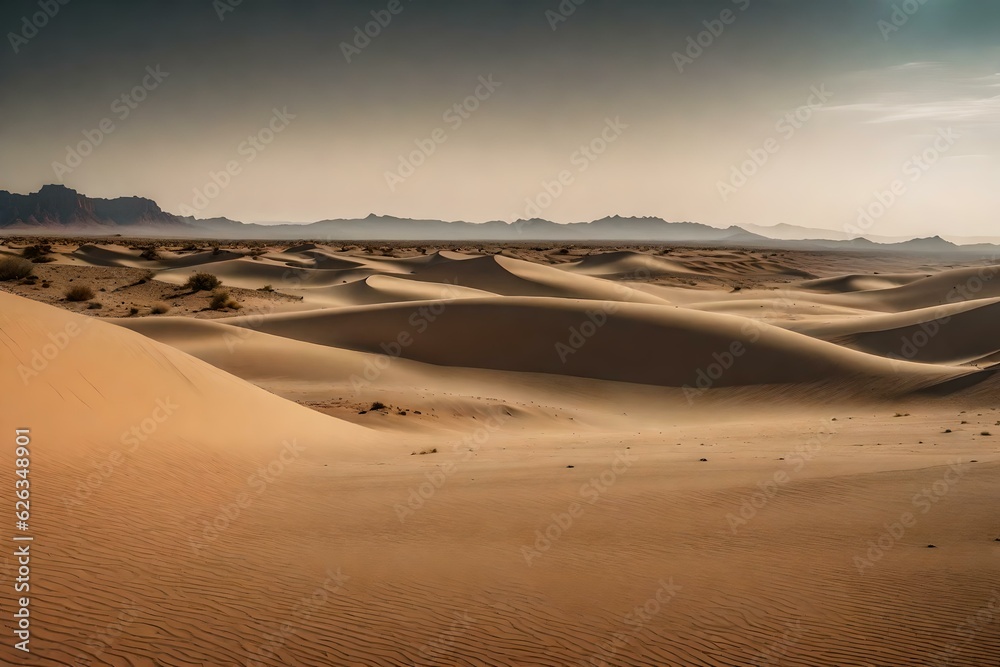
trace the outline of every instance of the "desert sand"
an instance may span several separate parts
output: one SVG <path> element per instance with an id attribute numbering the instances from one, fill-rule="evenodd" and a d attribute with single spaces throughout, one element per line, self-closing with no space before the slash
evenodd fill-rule
<path id="1" fill-rule="evenodd" d="M 4 495 L 14 501 L 14 428 L 31 430 L 31 654 L 13 649 L 11 593 L 5 596 L 0 663 L 14 665 L 217 666 L 828 665 L 1000 665 L 1000 385 L 993 366 L 1000 360 L 1000 265 L 989 259 L 953 263 L 931 257 L 707 248 L 285 244 L 202 247 L 163 242 L 148 248 L 120 240 L 55 241 L 33 280 L 0 282 L 0 370 L 4 374 Z M 209 294 L 182 287 L 195 271 L 215 274 L 240 307 L 209 309 Z M 0 579 L 9 593 L 18 573 L 10 547 L 0 557 Z M 79 283 L 94 287 L 94 300 L 71 304 L 62 294 Z M 0 246 L 0 259 L 36 241 L 22 238 Z"/>

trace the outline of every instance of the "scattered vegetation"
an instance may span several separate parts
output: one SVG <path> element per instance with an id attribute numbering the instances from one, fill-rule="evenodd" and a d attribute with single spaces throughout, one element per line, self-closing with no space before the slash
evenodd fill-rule
<path id="1" fill-rule="evenodd" d="M 153 271 L 146 271 L 139 279 L 129 285 L 129 287 L 132 287 L 140 285 L 145 284 L 153 279 L 155 274 Z"/>
<path id="2" fill-rule="evenodd" d="M 216 290 L 213 294 L 210 303 L 210 308 L 213 310 L 222 310 L 228 308 L 238 310 L 243 306 L 231 298 L 229 292 L 226 290 Z"/>
<path id="3" fill-rule="evenodd" d="M 189 289 L 195 292 L 200 291 L 208 291 L 213 290 L 222 285 L 222 281 L 213 274 L 203 272 L 194 274 L 190 276 L 184 287 Z"/>
<path id="4" fill-rule="evenodd" d="M 69 288 L 65 293 L 66 300 L 72 302 L 84 302 L 94 298 L 95 294 L 94 290 L 90 287 L 86 285 L 76 285 Z"/>
<path id="5" fill-rule="evenodd" d="M 152 306 L 151 310 L 151 314 L 157 315 L 162 314 L 168 313 L 171 307 L 167 304 L 162 302 L 158 302 Z"/>
<path id="6" fill-rule="evenodd" d="M 51 246 L 46 244 L 38 244 L 34 245 L 28 246 L 22 250 L 22 256 L 27 260 L 39 260 L 50 253 L 51 253 Z M 43 261 L 55 261 L 51 258 Z"/>
<path id="7" fill-rule="evenodd" d="M 6 281 L 23 279 L 32 274 L 34 268 L 31 262 L 20 258 L 9 257 L 0 260 L 0 281 Z"/>

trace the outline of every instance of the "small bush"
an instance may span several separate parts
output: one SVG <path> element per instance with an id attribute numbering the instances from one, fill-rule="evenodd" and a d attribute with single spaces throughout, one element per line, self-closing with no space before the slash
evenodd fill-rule
<path id="1" fill-rule="evenodd" d="M 215 275 L 208 273 L 197 273 L 189 277 L 184 287 L 196 292 L 213 290 L 219 287 L 223 283 Z"/>
<path id="2" fill-rule="evenodd" d="M 152 306 L 151 313 L 155 315 L 164 314 L 170 311 L 170 307 L 167 303 L 159 302 Z"/>
<path id="3" fill-rule="evenodd" d="M 210 308 L 214 310 L 220 310 L 226 308 L 230 300 L 229 292 L 225 290 L 216 290 L 213 294 L 210 303 Z"/>
<path id="4" fill-rule="evenodd" d="M 22 252 L 23 257 L 28 260 L 34 260 L 43 257 L 51 252 L 51 246 L 39 244 L 25 247 Z M 55 260 L 47 260 L 51 262 Z"/>
<path id="5" fill-rule="evenodd" d="M 153 247 L 146 247 L 140 255 L 141 259 L 152 261 L 159 260 L 160 256 L 156 249 Z"/>
<path id="6" fill-rule="evenodd" d="M 377 401 L 373 402 L 370 408 L 370 411 L 378 411 L 383 410 L 387 408 L 387 406 L 381 402 Z"/>
<path id="7" fill-rule="evenodd" d="M 103 307 L 101 303 L 96 301 L 94 302 L 90 302 L 88 305 L 88 309 L 100 309 Z"/>
<path id="8" fill-rule="evenodd" d="M 33 273 L 34 268 L 31 262 L 20 258 L 9 257 L 0 260 L 0 281 L 6 281 L 24 279 Z"/>
<path id="9" fill-rule="evenodd" d="M 134 316 L 138 314 L 139 312 L 139 308 L 132 306 L 129 310 L 129 314 L 130 316 Z"/>
<path id="10" fill-rule="evenodd" d="M 225 290 L 216 290 L 213 294 L 210 304 L 210 308 L 214 310 L 230 309 L 237 310 L 241 309 L 242 305 L 238 302 L 230 297 L 229 292 Z"/>
<path id="11" fill-rule="evenodd" d="M 76 302 L 84 302 L 94 298 L 95 294 L 91 287 L 84 285 L 77 285 L 68 289 L 65 293 L 65 297 L 67 301 Z"/>
<path id="12" fill-rule="evenodd" d="M 31 259 L 32 263 L 36 264 L 51 263 L 56 261 L 55 257 L 47 256 L 41 256 Z"/>
<path id="13" fill-rule="evenodd" d="M 259 291 L 266 292 L 272 292 L 274 291 L 273 286 L 269 284 L 259 289 Z"/>

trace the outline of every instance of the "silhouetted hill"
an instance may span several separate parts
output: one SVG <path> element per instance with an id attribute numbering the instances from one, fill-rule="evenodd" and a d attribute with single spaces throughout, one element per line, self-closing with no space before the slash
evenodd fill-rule
<path id="1" fill-rule="evenodd" d="M 0 191 L 0 231 L 59 235 L 96 234 L 196 238 L 286 240 L 305 239 L 334 242 L 355 241 L 471 242 L 476 241 L 516 242 L 523 241 L 578 243 L 607 241 L 629 243 L 668 243 L 751 246 L 782 249 L 905 252 L 933 254 L 972 253 L 1000 257 L 1000 248 L 992 244 L 957 245 L 938 236 L 897 242 L 876 242 L 867 238 L 846 238 L 840 233 L 785 225 L 718 228 L 695 222 L 669 222 L 660 218 L 611 216 L 588 222 L 561 224 L 542 219 L 472 223 L 460 221 L 418 220 L 372 214 L 362 219 L 334 219 L 305 224 L 280 223 L 268 224 L 243 223 L 225 218 L 198 219 L 165 213 L 153 200 L 139 197 L 90 198 L 62 185 L 45 185 L 36 193 L 24 195 Z M 776 237 L 765 235 L 771 229 Z"/>

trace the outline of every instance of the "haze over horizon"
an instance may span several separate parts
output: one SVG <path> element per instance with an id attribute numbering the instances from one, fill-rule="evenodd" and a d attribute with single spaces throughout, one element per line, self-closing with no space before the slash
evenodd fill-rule
<path id="1" fill-rule="evenodd" d="M 40 4 L 18 0 L 0 10 L 5 39 L 0 81 L 12 94 L 0 99 L 0 189 L 27 193 L 55 181 L 94 197 L 146 196 L 170 212 L 253 222 L 299 222 L 378 215 L 478 222 L 534 216 L 571 223 L 618 214 L 695 221 L 716 226 L 790 224 L 887 236 L 988 235 L 1000 199 L 994 184 L 1000 174 L 1000 85 L 992 27 L 1000 7 L 982 0 L 791 3 L 786 0 L 723 0 L 715 2 L 483 2 L 347 2 L 335 7 L 299 7 L 211 2 L 64 4 L 33 33 L 29 26 Z M 98 144 L 75 165 L 66 146 Z M 357 32 L 379 17 L 384 23 L 367 42 Z M 733 177 L 734 170 L 756 156 L 745 181 Z M 874 213 L 859 229 L 859 208 Z"/>

